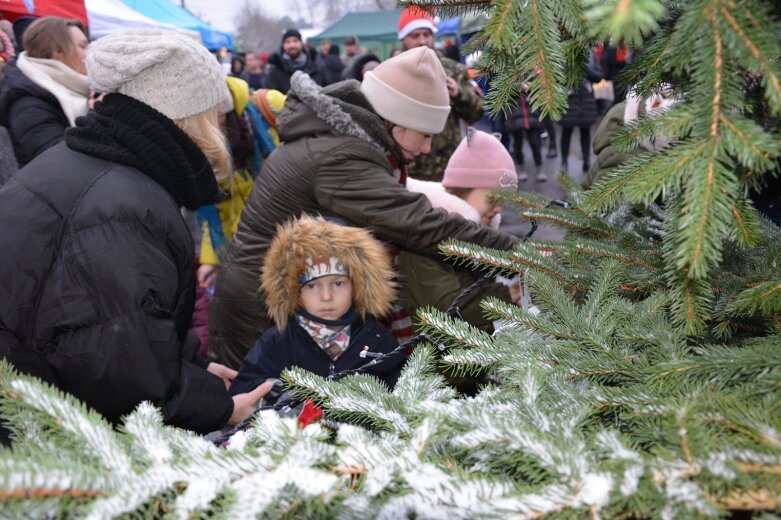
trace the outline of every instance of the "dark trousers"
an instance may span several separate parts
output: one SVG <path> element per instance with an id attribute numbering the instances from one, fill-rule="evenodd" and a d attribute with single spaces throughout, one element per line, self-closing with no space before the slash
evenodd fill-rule
<path id="1" fill-rule="evenodd" d="M 513 153 L 515 160 L 518 164 L 523 164 L 523 135 L 525 133 L 532 151 L 533 159 L 536 166 L 542 165 L 541 144 L 540 132 L 539 128 L 534 128 L 530 129 L 524 129 L 513 132 Z"/>
<path id="2" fill-rule="evenodd" d="M 556 134 L 555 127 L 553 122 L 550 118 L 546 117 L 542 121 L 545 130 L 549 136 L 549 147 L 548 145 L 549 150 L 555 151 L 556 147 Z"/>
<path id="3" fill-rule="evenodd" d="M 499 133 L 501 136 L 500 140 L 503 145 L 509 150 L 510 142 L 510 133 L 506 129 L 506 117 L 502 111 L 492 118 L 490 118 L 491 124 L 491 129 L 493 133 Z"/>
<path id="4" fill-rule="evenodd" d="M 591 142 L 590 131 L 590 127 L 579 127 L 581 151 L 583 156 L 584 163 L 590 163 L 590 148 Z M 571 137 L 574 129 L 574 127 L 562 127 L 561 146 L 561 153 L 562 160 L 567 161 L 569 154 Z"/>

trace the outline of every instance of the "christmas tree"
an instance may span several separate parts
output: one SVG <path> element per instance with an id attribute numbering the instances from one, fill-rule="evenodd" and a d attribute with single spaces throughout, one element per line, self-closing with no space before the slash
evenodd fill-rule
<path id="1" fill-rule="evenodd" d="M 301 428 L 296 421 L 267 409 L 231 437 L 226 449 L 197 436 L 162 424 L 160 412 L 144 402 L 116 429 L 68 395 L 0 366 L 0 406 L 12 432 L 14 447 L 0 452 L 0 517 L 70 516 L 96 518 L 116 516 L 378 518 L 707 517 L 747 511 L 757 516 L 781 512 L 781 230 L 756 212 L 747 193 L 778 172 L 781 153 L 781 83 L 778 6 L 770 2 L 736 1 L 442 0 L 414 4 L 487 12 L 490 23 L 469 44 L 482 52 L 479 66 L 495 81 L 489 100 L 498 111 L 512 102 L 521 80 L 530 82 L 532 102 L 553 118 L 564 111 L 567 87 L 581 80 L 591 44 L 601 40 L 623 41 L 638 48 L 638 57 L 624 77 L 640 92 L 652 92 L 670 83 L 682 100 L 673 109 L 640 120 L 617 138 L 626 150 L 657 134 L 672 136 L 672 144 L 660 152 L 643 154 L 616 169 L 586 193 L 567 177 L 561 177 L 571 196 L 553 203 L 531 192 L 497 194 L 534 225 L 555 225 L 568 231 L 561 243 L 529 239 L 511 251 L 497 251 L 452 241 L 441 248 L 452 259 L 492 275 L 521 275 L 536 312 L 492 300 L 482 302 L 485 313 L 507 325 L 491 336 L 448 314 L 428 309 L 419 316 L 428 339 L 416 347 L 394 391 L 364 373 L 328 381 L 296 368 L 285 373 L 284 380 L 295 396 L 310 398 L 324 409 L 326 420 Z M 474 398 L 459 396 L 442 375 L 489 373 L 489 381 Z"/>

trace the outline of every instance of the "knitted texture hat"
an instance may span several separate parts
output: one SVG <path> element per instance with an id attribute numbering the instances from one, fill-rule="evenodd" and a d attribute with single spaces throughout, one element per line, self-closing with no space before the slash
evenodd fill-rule
<path id="1" fill-rule="evenodd" d="M 247 82 L 242 79 L 230 76 L 224 77 L 230 96 L 220 104 L 219 111 L 222 114 L 234 110 L 239 117 L 243 115 L 250 98 L 249 86 Z"/>
<path id="2" fill-rule="evenodd" d="M 517 178 L 514 162 L 507 150 L 495 136 L 469 127 L 467 134 L 449 160 L 445 169 L 442 186 L 446 188 L 477 188 L 500 189 L 517 189 Z"/>
<path id="3" fill-rule="evenodd" d="M 429 134 L 438 134 L 444 129 L 450 110 L 450 99 L 446 84 L 446 76 L 443 66 L 434 51 L 426 47 L 419 47 L 407 51 L 385 61 L 364 75 L 361 89 L 377 113 L 383 118 L 399 126 Z"/>
<path id="4" fill-rule="evenodd" d="M 428 11 L 417 7 L 412 6 L 404 9 L 400 16 L 398 24 L 398 38 L 401 40 L 414 30 L 423 28 L 431 30 L 433 34 L 436 33 L 436 27 L 432 17 Z"/>
<path id="5" fill-rule="evenodd" d="M 283 44 L 285 40 L 290 37 L 295 37 L 299 40 L 302 40 L 302 36 L 300 32 L 296 29 L 292 28 L 285 30 L 282 36 L 282 42 Z"/>
<path id="6" fill-rule="evenodd" d="M 172 31 L 146 29 L 117 32 L 99 39 L 90 44 L 86 59 L 89 79 L 94 90 L 105 93 L 120 93 L 136 99 L 152 107 L 171 119 L 183 119 L 211 109 L 230 96 L 218 62 L 200 43 L 191 38 Z"/>

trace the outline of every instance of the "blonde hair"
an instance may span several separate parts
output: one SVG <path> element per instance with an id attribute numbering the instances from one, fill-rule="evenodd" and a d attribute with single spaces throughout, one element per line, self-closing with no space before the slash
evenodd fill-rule
<path id="1" fill-rule="evenodd" d="M 175 121 L 178 126 L 191 138 L 208 159 L 211 164 L 217 179 L 223 179 L 229 177 L 233 171 L 232 159 L 224 136 L 219 126 L 217 117 L 218 113 L 218 107 L 213 108 L 186 118 Z"/>

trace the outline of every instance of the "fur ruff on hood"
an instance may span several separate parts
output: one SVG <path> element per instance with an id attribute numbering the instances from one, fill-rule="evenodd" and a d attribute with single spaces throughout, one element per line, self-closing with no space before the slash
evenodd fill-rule
<path id="1" fill-rule="evenodd" d="M 343 262 L 349 270 L 353 291 L 353 304 L 358 315 L 365 319 L 365 315 L 382 316 L 388 313 L 396 296 L 394 277 L 389 255 L 383 244 L 372 236 L 368 230 L 362 228 L 348 227 L 306 215 L 277 227 L 276 235 L 271 244 L 261 271 L 261 288 L 265 292 L 269 315 L 281 331 L 285 329 L 288 320 L 300 307 L 300 277 L 306 268 L 306 258 L 334 256 Z"/>
<path id="2" fill-rule="evenodd" d="M 409 191 L 423 194 L 427 197 L 434 208 L 440 208 L 452 213 L 457 213 L 466 219 L 481 224 L 480 212 L 464 200 L 447 192 L 440 182 L 422 181 L 408 177 L 406 186 Z M 489 226 L 491 229 L 498 230 L 501 220 L 501 212 L 491 219 Z"/>

